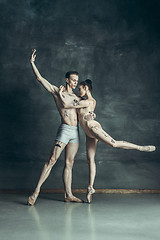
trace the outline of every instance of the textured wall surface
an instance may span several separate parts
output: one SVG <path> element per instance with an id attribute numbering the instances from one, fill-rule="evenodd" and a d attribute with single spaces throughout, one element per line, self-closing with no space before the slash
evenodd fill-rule
<path id="1" fill-rule="evenodd" d="M 160 43 L 159 15 L 160 9 L 160 1 L 152 0 L 83 0 L 79 1 L 73 0 L 13 0 L 0 0 L 0 73 L 0 111 L 1 115 L 0 124 L 1 129 L 0 138 L 0 188 L 31 188 L 35 186 L 42 168 L 48 157 L 53 144 L 57 128 L 61 122 L 52 96 L 35 80 L 29 61 L 32 47 L 37 49 L 37 55 L 36 64 L 42 75 L 57 86 L 63 85 L 65 72 L 73 69 L 78 71 L 80 75 L 80 81 L 89 78 L 93 80 L 94 90 L 93 94 L 97 101 L 96 111 L 97 119 L 111 136 L 118 140 L 124 140 L 142 145 L 152 144 L 158 147 L 160 142 Z M 156 189 L 160 188 L 160 154 L 159 147 L 155 153 L 145 153 L 132 150 L 114 149 L 99 142 L 96 157 L 97 173 L 95 187 L 100 188 L 137 188 Z M 73 188 L 85 188 L 88 183 L 88 168 L 85 151 L 85 134 L 81 131 L 81 139 L 79 151 L 76 157 L 73 173 Z M 47 188 L 63 188 L 62 176 L 64 161 L 63 154 L 52 170 L 51 176 L 43 186 Z"/>

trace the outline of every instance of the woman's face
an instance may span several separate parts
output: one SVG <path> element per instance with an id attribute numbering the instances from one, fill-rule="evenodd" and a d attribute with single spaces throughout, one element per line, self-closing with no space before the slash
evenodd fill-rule
<path id="1" fill-rule="evenodd" d="M 85 90 L 83 85 L 79 85 L 79 92 L 78 90 L 80 97 L 84 97 L 86 94 L 86 90 Z"/>

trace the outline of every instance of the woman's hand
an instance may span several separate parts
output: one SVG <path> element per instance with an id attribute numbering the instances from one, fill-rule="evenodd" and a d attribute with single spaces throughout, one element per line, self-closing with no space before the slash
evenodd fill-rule
<path id="1" fill-rule="evenodd" d="M 90 112 L 84 116 L 84 118 L 86 121 L 93 120 L 96 118 L 96 114 L 94 112 Z"/>
<path id="2" fill-rule="evenodd" d="M 32 64 L 35 60 L 36 56 L 35 52 L 36 54 L 36 49 L 32 49 L 32 53 L 30 61 Z"/>

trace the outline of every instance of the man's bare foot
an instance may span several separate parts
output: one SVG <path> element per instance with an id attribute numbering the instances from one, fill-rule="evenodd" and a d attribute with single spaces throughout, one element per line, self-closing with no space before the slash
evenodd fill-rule
<path id="1" fill-rule="evenodd" d="M 150 152 L 157 150 L 156 149 L 156 147 L 154 146 L 141 146 L 139 150 L 141 151 Z"/>
<path id="2" fill-rule="evenodd" d="M 90 203 L 91 203 L 92 199 L 92 194 L 96 193 L 95 192 L 95 189 L 93 187 L 89 186 L 87 192 L 86 199 L 87 197 L 87 202 Z"/>
<path id="3" fill-rule="evenodd" d="M 39 194 L 39 192 L 34 192 L 28 199 L 27 204 L 31 206 L 33 206 Z"/>
<path id="4" fill-rule="evenodd" d="M 64 201 L 67 202 L 72 202 L 83 203 L 83 200 L 80 199 L 72 195 L 71 197 L 67 196 L 68 197 L 65 197 Z"/>

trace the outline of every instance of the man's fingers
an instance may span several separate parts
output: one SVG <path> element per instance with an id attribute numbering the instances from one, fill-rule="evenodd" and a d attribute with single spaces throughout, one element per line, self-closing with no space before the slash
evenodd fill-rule
<path id="1" fill-rule="evenodd" d="M 61 84 L 60 89 L 64 89 L 64 86 L 62 85 Z"/>
<path id="2" fill-rule="evenodd" d="M 36 49 L 32 49 L 32 53 L 33 55 L 36 51 Z"/>
<path id="3" fill-rule="evenodd" d="M 62 84 L 59 88 L 59 91 L 62 91 Z"/>

